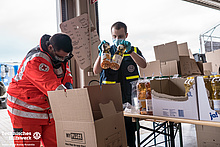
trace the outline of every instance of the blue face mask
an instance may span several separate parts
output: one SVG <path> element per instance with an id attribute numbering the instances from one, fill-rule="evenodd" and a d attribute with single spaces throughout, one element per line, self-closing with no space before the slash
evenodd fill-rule
<path id="1" fill-rule="evenodd" d="M 123 39 L 117 39 L 113 38 L 112 41 L 113 39 L 113 44 L 117 47 L 120 43 L 122 40 L 125 40 Z"/>

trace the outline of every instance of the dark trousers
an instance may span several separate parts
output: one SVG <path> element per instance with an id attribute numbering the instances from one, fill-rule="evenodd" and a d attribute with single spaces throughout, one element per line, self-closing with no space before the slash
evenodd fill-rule
<path id="1" fill-rule="evenodd" d="M 132 122 L 132 118 L 128 117 L 124 117 L 125 121 L 125 125 L 127 140 L 127 145 L 130 147 L 136 147 L 135 142 L 135 138 L 136 124 L 135 122 Z"/>

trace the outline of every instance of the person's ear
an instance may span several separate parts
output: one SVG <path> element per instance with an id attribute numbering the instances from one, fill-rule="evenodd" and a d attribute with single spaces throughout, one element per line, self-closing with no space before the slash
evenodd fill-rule
<path id="1" fill-rule="evenodd" d="M 126 33 L 126 39 L 128 37 L 128 33 Z"/>
<path id="2" fill-rule="evenodd" d="M 53 50 L 53 46 L 50 44 L 48 47 L 48 51 L 52 51 Z"/>

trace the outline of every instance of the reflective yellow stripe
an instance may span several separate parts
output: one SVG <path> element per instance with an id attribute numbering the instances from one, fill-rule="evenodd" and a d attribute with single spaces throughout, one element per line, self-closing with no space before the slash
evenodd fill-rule
<path id="1" fill-rule="evenodd" d="M 134 52 L 137 53 L 137 49 L 138 48 L 134 47 Z M 123 54 L 123 56 L 130 56 L 130 54 Z"/>
<path id="2" fill-rule="evenodd" d="M 132 76 L 126 77 L 127 80 L 139 78 L 139 75 L 134 75 L 136 76 Z"/>
<path id="3" fill-rule="evenodd" d="M 117 82 L 115 81 L 102 81 L 103 84 L 115 84 Z"/>

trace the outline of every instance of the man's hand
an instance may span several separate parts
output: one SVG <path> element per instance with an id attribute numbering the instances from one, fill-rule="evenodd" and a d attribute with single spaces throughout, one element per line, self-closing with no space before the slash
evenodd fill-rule
<path id="1" fill-rule="evenodd" d="M 101 56 L 102 50 L 102 45 L 106 43 L 107 43 L 104 39 L 99 45 L 98 47 L 99 51 L 99 56 Z"/>
<path id="2" fill-rule="evenodd" d="M 126 53 L 131 53 L 131 43 L 128 41 L 123 40 L 120 44 L 123 44 L 126 48 Z"/>

